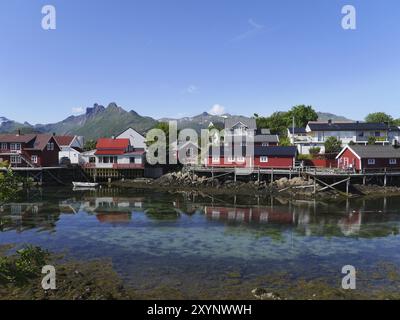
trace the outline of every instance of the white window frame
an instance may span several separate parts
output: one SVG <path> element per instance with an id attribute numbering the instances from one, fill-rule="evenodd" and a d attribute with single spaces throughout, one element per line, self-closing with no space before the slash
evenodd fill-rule
<path id="1" fill-rule="evenodd" d="M 20 151 L 21 149 L 21 144 L 19 143 L 10 143 L 10 150 L 15 151 Z"/>
<path id="2" fill-rule="evenodd" d="M 22 160 L 21 162 L 21 157 L 18 155 L 11 155 L 10 158 L 10 163 L 15 164 L 21 164 Z"/>
<path id="3" fill-rule="evenodd" d="M 243 156 L 240 156 L 236 157 L 236 162 L 239 163 L 244 163 L 245 162 L 245 158 Z"/>
<path id="4" fill-rule="evenodd" d="M 31 162 L 35 164 L 39 163 L 38 162 L 38 156 L 36 155 L 31 155 Z"/>
<path id="5" fill-rule="evenodd" d="M 220 161 L 220 157 L 218 156 L 213 156 L 212 159 L 212 163 L 219 163 Z"/>
<path id="6" fill-rule="evenodd" d="M 397 163 L 397 159 L 395 158 L 391 159 L 389 159 L 389 164 L 392 165 L 396 165 Z"/>
<path id="7" fill-rule="evenodd" d="M 260 163 L 268 163 L 269 159 L 268 160 L 268 156 L 260 156 Z"/>
<path id="8" fill-rule="evenodd" d="M 7 150 L 8 148 L 8 144 L 6 143 L 1 143 L 1 150 Z"/>
<path id="9" fill-rule="evenodd" d="M 368 165 L 375 165 L 376 163 L 376 161 L 373 157 L 372 159 L 368 159 Z"/>
<path id="10" fill-rule="evenodd" d="M 266 147 L 270 145 L 269 144 L 268 142 L 263 142 L 262 145 L 262 147 Z"/>
<path id="11" fill-rule="evenodd" d="M 228 156 L 227 161 L 229 163 L 235 162 L 234 161 L 234 157 L 232 156 Z"/>
<path id="12" fill-rule="evenodd" d="M 47 142 L 47 150 L 49 151 L 53 151 L 54 149 L 54 143 L 53 142 L 49 142 L 48 144 Z"/>

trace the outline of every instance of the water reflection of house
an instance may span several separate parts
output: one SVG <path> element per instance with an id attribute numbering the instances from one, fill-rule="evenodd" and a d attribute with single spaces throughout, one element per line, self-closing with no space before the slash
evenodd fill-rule
<path id="1" fill-rule="evenodd" d="M 131 221 L 132 217 L 132 212 L 139 209 L 142 212 L 143 204 L 144 199 L 140 197 L 87 197 L 83 205 L 83 209 L 88 212 L 91 212 L 95 214 L 98 221 L 102 223 L 110 223 L 114 224 L 123 223 L 127 223 Z"/>
<path id="2" fill-rule="evenodd" d="M 349 214 L 348 217 L 343 218 L 339 220 L 338 225 L 339 226 L 342 233 L 346 236 L 354 235 L 359 233 L 361 228 L 362 222 L 362 216 L 361 212 L 356 211 Z"/>
<path id="3" fill-rule="evenodd" d="M 48 229 L 53 229 L 56 223 L 59 219 L 60 213 L 59 211 L 44 211 L 45 208 L 43 203 L 37 202 L 31 203 L 10 203 L 0 206 L 0 230 L 15 230 L 18 232 L 22 232 L 26 230 L 35 228 Z"/>
<path id="4" fill-rule="evenodd" d="M 88 212 L 108 211 L 113 212 L 130 212 L 138 209 L 142 210 L 143 204 L 144 199 L 140 197 L 134 197 L 130 198 L 122 197 L 86 197 L 83 205 L 83 209 Z"/>
<path id="5" fill-rule="evenodd" d="M 210 207 L 206 206 L 205 211 L 206 215 L 211 219 L 216 220 L 223 220 L 250 223 L 248 222 L 267 223 L 290 224 L 295 222 L 294 216 L 292 213 L 285 211 L 281 211 L 275 208 L 274 209 L 266 207 L 254 207 L 250 208 L 242 207 L 220 207 L 216 206 Z"/>
<path id="6" fill-rule="evenodd" d="M 125 223 L 129 223 L 131 220 L 131 213 L 111 212 L 98 212 L 96 215 L 97 220 L 102 223 L 109 223 L 116 224 Z"/>

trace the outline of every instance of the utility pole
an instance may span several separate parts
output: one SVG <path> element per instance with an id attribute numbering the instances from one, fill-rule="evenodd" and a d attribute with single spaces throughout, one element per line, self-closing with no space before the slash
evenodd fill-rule
<path id="1" fill-rule="evenodd" d="M 294 133 L 295 129 L 295 118 L 293 115 L 292 122 L 292 139 L 293 139 L 292 143 L 294 144 L 295 138 L 294 136 L 295 132 Z"/>

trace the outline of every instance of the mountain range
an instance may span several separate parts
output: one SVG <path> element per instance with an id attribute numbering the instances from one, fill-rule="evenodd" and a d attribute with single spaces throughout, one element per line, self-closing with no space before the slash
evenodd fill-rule
<path id="1" fill-rule="evenodd" d="M 21 123 L 0 116 L 0 133 L 13 133 L 19 130 L 23 133 L 54 133 L 60 135 L 83 135 L 87 139 L 96 139 L 100 137 L 108 137 L 115 135 L 129 127 L 133 128 L 139 132 L 143 133 L 152 128 L 159 122 L 165 122 L 171 120 L 176 120 L 178 124 L 178 129 L 187 128 L 192 128 L 198 131 L 201 129 L 206 128 L 212 123 L 217 127 L 222 127 L 226 118 L 234 116 L 229 114 L 218 115 L 214 115 L 204 112 L 198 115 L 192 117 L 172 118 L 164 118 L 157 120 L 150 117 L 143 116 L 132 110 L 127 111 L 115 103 L 111 103 L 106 107 L 95 103 L 93 107 L 87 108 L 85 113 L 77 116 L 71 116 L 59 122 L 47 124 L 39 124 L 33 125 L 27 122 Z M 330 113 L 324 113 L 318 112 L 319 120 L 324 121 L 331 119 L 334 121 L 351 121 L 344 117 L 335 115 Z M 245 116 L 235 115 L 236 119 L 245 118 Z"/>

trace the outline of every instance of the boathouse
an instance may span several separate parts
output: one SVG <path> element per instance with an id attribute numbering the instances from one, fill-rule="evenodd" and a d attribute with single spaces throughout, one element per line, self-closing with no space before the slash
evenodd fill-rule
<path id="1" fill-rule="evenodd" d="M 338 168 L 345 169 L 352 169 L 356 171 L 371 170 L 378 170 L 382 169 L 387 170 L 400 169 L 400 147 L 396 145 L 354 145 L 350 146 L 345 146 L 336 158 L 338 164 Z"/>
<path id="2" fill-rule="evenodd" d="M 122 178 L 134 178 L 143 176 L 145 165 L 145 150 L 141 148 L 134 148 L 131 144 L 129 138 L 120 139 L 112 138 L 101 138 L 97 140 L 96 150 L 87 156 L 85 154 L 83 158 L 85 159 L 89 159 L 89 162 L 84 163 L 83 166 L 87 173 L 95 179 Z"/>
<path id="3" fill-rule="evenodd" d="M 272 168 L 284 168 L 289 169 L 294 167 L 297 154 L 297 148 L 292 146 L 269 146 L 265 147 L 261 146 L 255 146 L 252 153 L 250 149 L 246 151 L 246 147 L 240 147 L 238 150 L 242 152 L 235 152 L 233 148 L 225 147 L 223 146 L 216 149 L 215 147 L 211 147 L 207 159 L 207 166 L 212 167 L 236 167 L 240 168 L 247 167 Z"/>

